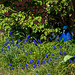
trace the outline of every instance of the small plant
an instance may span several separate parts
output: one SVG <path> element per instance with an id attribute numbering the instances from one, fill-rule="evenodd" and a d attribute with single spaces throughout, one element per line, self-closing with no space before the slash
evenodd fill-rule
<path id="1" fill-rule="evenodd" d="M 69 64 L 70 66 L 69 62 L 66 62 L 67 58 L 66 58 L 69 53 L 73 56 L 74 54 L 74 52 L 71 52 L 70 48 L 71 49 L 72 47 L 72 50 L 75 48 L 71 46 L 74 46 L 73 43 L 70 47 L 70 44 L 73 42 L 67 42 L 68 44 L 67 43 L 68 48 L 66 47 L 65 49 L 65 44 L 62 44 L 64 43 L 60 41 L 56 42 L 41 43 L 41 42 L 38 38 L 38 42 L 37 40 L 30 40 L 30 35 L 28 35 L 27 38 L 22 40 L 21 42 L 19 39 L 17 44 L 16 42 L 18 41 L 13 40 L 13 37 L 11 40 L 7 39 L 5 40 L 5 44 L 1 46 L 1 50 L 0 54 L 2 57 L 0 59 L 3 63 L 1 63 L 2 67 L 2 68 L 6 68 L 8 74 L 11 70 L 11 74 L 22 74 L 22 73 L 27 75 L 28 74 L 36 74 L 43 75 L 41 74 L 47 75 L 45 74 L 50 74 L 54 75 L 55 73 L 59 75 L 63 73 L 64 74 L 66 74 L 66 71 L 64 71 L 65 70 L 68 70 L 69 66 L 68 68 Z M 65 60 L 65 63 L 60 64 L 63 59 Z M 10 30 L 10 35 L 11 37 L 12 33 Z M 17 70 L 20 70 L 20 72 L 17 72 Z M 61 72 L 62 69 L 63 68 L 63 72 L 62 70 Z M 69 74 L 68 71 L 67 73 Z"/>

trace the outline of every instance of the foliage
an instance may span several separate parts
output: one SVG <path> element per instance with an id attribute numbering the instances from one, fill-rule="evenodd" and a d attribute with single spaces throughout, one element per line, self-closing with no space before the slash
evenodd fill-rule
<path id="1" fill-rule="evenodd" d="M 61 61 L 61 63 L 66 62 L 68 61 L 66 60 L 71 60 L 69 59 L 73 58 L 73 56 L 67 55 L 65 56 L 63 61 Z"/>
<path id="2" fill-rule="evenodd" d="M 69 0 L 49 0 L 42 0 L 44 1 L 38 0 L 24 0 L 20 2 L 19 1 L 21 0 L 12 0 L 8 1 L 6 0 L 2 3 L 4 4 L 0 4 L 0 29 L 5 29 L 6 33 L 8 36 L 8 38 L 4 40 L 5 39 L 1 39 L 0 43 L 1 53 L 0 51 L 0 56 L 1 64 L 0 65 L 2 68 L 4 72 L 4 68 L 6 68 L 5 70 L 12 75 L 27 75 L 36 74 L 36 73 L 40 75 L 44 75 L 48 74 L 55 75 L 53 74 L 62 75 L 62 74 L 67 75 L 65 74 L 71 75 L 71 73 L 74 73 L 75 66 L 73 65 L 75 62 L 75 57 L 74 53 L 75 53 L 74 47 L 73 40 L 67 41 L 66 42 L 62 41 L 53 42 L 53 41 L 56 37 L 55 33 L 56 34 L 58 35 L 61 34 L 60 31 L 61 30 L 60 28 L 61 24 L 62 26 L 67 23 L 62 19 L 67 16 L 70 11 L 73 11 L 73 8 L 71 9 L 72 6 L 68 3 L 72 2 Z M 59 63 L 64 59 L 66 62 L 67 58 L 64 58 L 68 55 L 71 55 L 73 58 L 72 60 L 69 58 L 71 60 L 67 60 L 70 62 Z M 14 37 L 9 37 L 10 35 L 9 34 L 10 30 L 13 32 L 11 32 L 13 36 Z M 45 42 L 41 43 L 41 41 L 39 41 L 44 39 L 45 40 L 46 40 Z M 50 40 L 52 40 L 52 42 L 46 42 Z M 38 37 L 40 39 L 37 41 Z M 70 25 L 67 26 L 70 27 Z M 8 2 L 7 4 L 5 3 Z M 3 36 L 6 37 L 7 37 L 7 36 Z M 54 29 L 53 27 L 54 25 Z M 19 40 L 17 40 L 18 38 Z M 69 57 L 71 56 L 67 56 Z M 64 24 L 63 23 L 64 21 Z M 15 40 L 16 38 L 16 41 Z M 17 42 L 18 41 L 18 44 Z"/>
<path id="3" fill-rule="evenodd" d="M 71 67 L 69 66 L 72 65 L 71 62 L 68 62 L 60 64 L 60 63 L 66 55 L 71 54 L 69 55 L 74 56 L 75 51 L 74 50 L 75 48 L 74 47 L 75 45 L 71 42 L 73 41 L 69 41 L 63 42 L 65 41 L 51 42 L 47 42 L 49 43 L 44 42 L 40 44 L 38 43 L 40 42 L 35 42 L 37 43 L 37 47 L 34 42 L 30 43 L 27 43 L 26 40 L 24 44 L 24 40 L 20 42 L 17 44 L 15 43 L 17 42 L 12 39 L 9 43 L 9 39 L 6 39 L 4 43 L 4 45 L 1 45 L 0 43 L 1 47 L 0 45 L 1 50 L 0 54 L 2 57 L 0 59 L 2 61 L 1 65 L 3 65 L 0 67 L 5 68 L 7 69 L 4 69 L 8 71 L 6 72 L 13 74 L 11 75 L 16 74 L 37 74 L 35 73 L 40 74 L 42 74 L 47 75 L 45 74 L 50 74 L 54 75 L 55 73 L 59 75 L 62 74 L 66 74 L 67 71 L 67 74 L 70 75 L 71 69 L 71 68 L 73 69 L 71 70 L 74 71 L 74 68 Z M 75 60 L 73 60 L 73 63 L 75 63 Z M 17 70 L 21 70 L 19 71 L 17 73 Z M 26 68 L 26 64 L 27 62 L 27 66 Z M 29 37 L 28 35 L 27 39 Z M 66 68 L 66 71 L 63 71 L 65 70 Z M 45 60 L 45 64 L 44 62 Z"/>
<path id="4" fill-rule="evenodd" d="M 47 35 L 48 37 L 53 30 L 54 32 L 54 29 L 51 29 L 51 26 L 47 23 L 47 19 L 50 17 L 47 15 L 51 14 L 51 15 L 55 13 L 51 13 L 54 7 L 54 10 L 56 11 L 54 11 L 57 15 L 58 11 L 58 8 L 59 6 L 63 6 L 62 5 L 63 3 L 65 8 L 65 6 L 68 6 L 69 1 L 67 2 L 66 0 L 64 4 L 64 2 L 65 1 L 61 1 L 61 2 L 58 7 L 56 4 L 60 2 L 58 1 L 46 1 L 48 0 L 44 1 L 39 1 L 41 0 L 37 1 L 35 0 L 31 1 L 31 0 L 29 2 L 27 1 L 20 1 L 22 2 L 15 1 L 11 2 L 11 0 L 10 1 L 12 4 L 11 8 L 10 8 L 12 13 L 10 15 L 8 11 L 9 10 L 5 10 L 5 9 L 4 7 L 4 10 L 2 9 L 1 8 L 1 13 L 4 13 L 4 11 L 6 12 L 8 12 L 8 14 L 6 13 L 7 17 L 5 18 L 11 20 L 11 18 L 12 16 L 12 19 L 15 19 L 11 21 L 13 21 L 10 25 L 10 29 L 11 27 L 13 31 L 13 28 L 17 28 L 12 32 L 15 34 L 15 37 L 19 35 L 22 35 L 18 37 L 21 38 L 27 37 L 26 36 L 26 34 L 30 34 L 31 32 L 31 36 L 34 36 L 34 34 L 35 34 L 39 36 L 35 36 L 37 38 L 40 38 L 41 40 L 45 39 L 43 40 L 48 40 Z M 18 27 L 21 27 L 23 34 L 19 32 Z M 55 31 L 55 33 L 59 32 L 60 31 L 59 28 L 56 28 Z M 53 5 L 53 7 L 51 7 L 50 6 L 51 2 Z M 0 24 L 4 23 L 3 27 L 5 25 L 4 21 L 5 21 L 4 19 L 3 22 Z M 39 33 L 43 34 L 42 35 L 38 35 Z M 61 7 L 59 9 L 61 8 L 61 11 L 63 7 Z M 27 6 L 28 6 L 28 8 L 24 7 Z M 9 7 L 6 8 L 6 9 L 9 9 Z M 32 7 L 34 8 L 30 8 L 30 6 Z M 10 16 L 9 18 L 8 17 L 9 16 Z M 9 22 L 10 24 L 10 22 L 9 20 Z M 17 33 L 18 31 L 18 35 Z M 24 9 L 21 9 L 22 8 Z M 12 12 L 13 11 L 15 12 Z"/>

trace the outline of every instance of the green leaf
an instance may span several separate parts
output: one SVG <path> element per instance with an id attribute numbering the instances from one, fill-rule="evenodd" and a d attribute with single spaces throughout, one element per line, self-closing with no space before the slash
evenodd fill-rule
<path id="1" fill-rule="evenodd" d="M 47 37 L 47 32 L 45 32 L 44 33 Z"/>
<path id="2" fill-rule="evenodd" d="M 41 19 L 38 19 L 39 22 L 41 22 Z"/>
<path id="3" fill-rule="evenodd" d="M 74 56 L 66 55 L 64 58 L 64 60 L 65 62 L 73 57 Z"/>
<path id="4" fill-rule="evenodd" d="M 46 40 L 46 36 L 42 37 L 45 39 L 43 40 Z"/>
<path id="5" fill-rule="evenodd" d="M 55 29 L 55 32 L 58 32 L 58 29 Z"/>
<path id="6" fill-rule="evenodd" d="M 18 18 L 14 19 L 17 21 L 18 21 Z"/>
<path id="7" fill-rule="evenodd" d="M 33 25 L 33 22 L 30 22 L 31 25 L 29 26 Z"/>
<path id="8" fill-rule="evenodd" d="M 68 62 L 66 61 L 70 59 L 73 58 L 73 56 L 67 55 L 63 58 L 65 59 L 59 63 Z"/>
<path id="9" fill-rule="evenodd" d="M 39 5 L 42 5 L 42 1 L 38 1 L 37 2 L 41 4 Z"/>

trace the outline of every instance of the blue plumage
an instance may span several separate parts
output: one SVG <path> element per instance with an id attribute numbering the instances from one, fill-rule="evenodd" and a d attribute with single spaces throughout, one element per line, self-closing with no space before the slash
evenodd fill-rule
<path id="1" fill-rule="evenodd" d="M 59 38 L 59 40 L 63 40 L 62 39 L 65 41 L 71 40 L 72 38 L 72 37 L 68 29 L 66 30 L 64 31 L 66 32 L 62 33 L 62 34 Z M 66 29 L 68 27 L 66 26 L 64 26 L 63 29 Z"/>

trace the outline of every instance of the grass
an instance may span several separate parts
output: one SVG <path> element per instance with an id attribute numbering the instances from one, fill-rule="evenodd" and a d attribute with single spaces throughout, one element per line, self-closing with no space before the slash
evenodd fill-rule
<path id="1" fill-rule="evenodd" d="M 35 42 L 29 43 L 28 44 L 25 40 L 25 43 L 21 42 L 20 43 L 16 45 L 16 43 L 14 43 L 14 47 L 11 39 L 10 42 L 12 43 L 8 43 L 8 44 L 4 46 L 4 43 L 8 42 L 8 39 L 6 42 L 6 39 L 3 43 L 3 41 L 0 41 L 0 48 L 3 48 L 3 50 L 4 51 L 0 52 L 0 62 L 1 70 L 3 70 L 3 72 L 1 71 L 3 73 L 7 75 L 37 75 L 35 74 L 40 75 L 49 75 L 47 74 L 56 75 L 73 75 L 75 74 L 74 69 L 75 71 L 75 63 L 74 59 L 72 59 L 72 63 L 68 62 L 62 63 L 60 65 L 60 63 L 64 58 L 67 54 L 68 55 L 74 56 L 75 54 L 75 43 L 74 45 L 73 40 L 69 41 L 65 41 L 64 43 L 64 41 L 52 42 L 47 42 L 41 43 L 41 44 L 37 42 L 37 46 L 33 43 Z M 6 48 L 9 46 L 10 46 L 10 49 Z M 39 58 L 40 62 L 38 64 L 38 60 Z M 62 54 L 59 53 L 60 50 Z M 44 65 L 44 61 L 45 59 L 45 63 Z M 27 62 L 27 66 L 26 68 L 26 64 Z M 5 51 L 5 53 L 2 52 Z M 12 64 L 12 66 L 9 65 Z M 30 68 L 27 67 L 31 66 L 30 67 Z M 12 68 L 13 66 L 14 70 Z M 51 58 L 52 60 L 49 59 Z M 31 59 L 31 64 L 30 62 Z M 21 64 L 22 66 L 19 65 Z M 31 50 L 32 48 L 32 52 Z M 7 55 L 8 53 L 8 57 Z M 32 61 L 33 59 L 33 63 Z M 42 63 L 41 61 L 42 59 Z M 34 65 L 34 69 L 33 67 Z M 74 66 L 71 66 L 72 65 Z"/>

